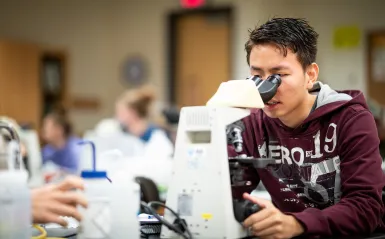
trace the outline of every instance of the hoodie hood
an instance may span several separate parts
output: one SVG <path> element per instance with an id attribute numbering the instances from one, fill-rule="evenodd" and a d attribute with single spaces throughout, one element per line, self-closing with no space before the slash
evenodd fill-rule
<path id="1" fill-rule="evenodd" d="M 317 95 L 316 106 L 314 111 L 303 121 L 301 125 L 295 129 L 285 126 L 278 118 L 272 119 L 279 125 L 289 131 L 302 131 L 306 129 L 308 124 L 312 121 L 316 120 L 333 112 L 338 110 L 343 107 L 348 107 L 352 105 L 359 105 L 364 108 L 368 110 L 368 106 L 366 100 L 362 92 L 358 90 L 350 90 L 338 91 L 334 90 L 328 85 L 321 82 L 316 82 L 311 90 L 309 90 L 309 93 Z"/>
<path id="2" fill-rule="evenodd" d="M 342 92 L 338 92 L 330 88 L 330 86 L 326 84 L 324 84 L 320 82 L 316 82 L 313 87 L 309 92 L 312 93 L 318 94 L 316 105 L 317 105 L 316 108 L 319 108 L 323 106 L 331 103 L 340 102 L 344 102 L 352 100 L 353 97 L 347 93 Z"/>
<path id="3" fill-rule="evenodd" d="M 320 82 L 316 82 L 313 87 L 309 92 L 312 94 L 317 94 L 316 108 L 314 112 L 311 113 L 304 123 L 312 120 L 313 119 L 318 118 L 336 110 L 340 109 L 342 107 L 347 107 L 351 105 L 357 104 L 362 106 L 363 108 L 368 109 L 368 104 L 367 106 L 366 100 L 362 92 L 358 90 L 350 90 L 338 91 L 334 90 L 328 85 Z"/>

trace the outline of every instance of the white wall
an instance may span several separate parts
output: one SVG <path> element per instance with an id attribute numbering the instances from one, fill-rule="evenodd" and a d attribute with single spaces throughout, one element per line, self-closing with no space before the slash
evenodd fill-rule
<path id="1" fill-rule="evenodd" d="M 164 100 L 167 86 L 166 81 L 166 16 L 170 11 L 178 9 L 178 0 L 142 0 L 110 1 L 97 0 L 67 1 L 63 0 L 51 1 L 47 0 L 25 1 L 17 0 L 0 3 L 0 37 L 7 37 L 23 39 L 59 46 L 67 50 L 70 55 L 70 92 L 76 94 L 99 95 L 103 103 L 101 111 L 96 113 L 72 112 L 72 117 L 78 130 L 88 129 L 101 118 L 113 114 L 113 103 L 116 97 L 125 87 L 119 80 L 120 66 L 127 55 L 139 53 L 147 59 L 150 67 L 150 79 L 159 87 L 158 91 Z M 235 12 L 233 43 L 233 78 L 243 78 L 249 74 L 245 58 L 244 43 L 247 38 L 247 30 L 275 16 L 306 17 L 320 34 L 318 60 L 321 70 L 321 79 L 338 89 L 347 88 L 354 88 L 366 91 L 365 80 L 366 73 L 365 32 L 374 29 L 385 28 L 385 17 L 383 13 L 385 1 L 381 0 L 364 1 L 360 0 L 255 0 L 214 0 L 215 5 L 233 4 Z M 333 48 L 332 39 L 333 29 L 338 25 L 359 25 L 363 34 L 360 46 L 352 50 L 337 50 Z"/>
<path id="2" fill-rule="evenodd" d="M 105 115 L 109 112 L 108 107 L 115 89 L 113 87 L 116 81 L 110 77 L 115 68 L 112 64 L 111 58 L 113 58 L 112 47 L 113 39 L 109 33 L 111 24 L 108 10 L 110 6 L 109 2 L 97 0 L 93 1 L 89 0 L 77 1 L 54 1 L 44 0 L 30 1 L 16 0 L 14 1 L 0 1 L 0 37 L 4 38 L 19 39 L 35 42 L 43 45 L 54 46 L 67 51 L 69 56 L 68 76 L 69 80 L 69 88 L 70 94 L 90 95 L 91 96 L 98 95 L 102 101 L 103 107 L 100 112 L 94 113 L 88 113 L 72 112 L 73 120 L 77 130 L 81 130 L 86 129 L 89 123 L 94 124 L 100 116 Z"/>

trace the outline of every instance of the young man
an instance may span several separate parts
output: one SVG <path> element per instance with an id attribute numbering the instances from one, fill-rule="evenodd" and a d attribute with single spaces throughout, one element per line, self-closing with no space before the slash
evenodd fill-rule
<path id="1" fill-rule="evenodd" d="M 381 166 L 382 161 L 379 152 L 379 141 L 374 119 L 367 106 L 363 94 L 359 91 L 336 92 L 327 85 L 317 82 L 319 68 L 315 62 L 317 51 L 317 41 L 318 35 L 305 20 L 289 18 L 275 18 L 250 32 L 249 39 L 245 46 L 251 75 L 257 75 L 263 79 L 273 74 L 280 74 L 282 82 L 277 93 L 271 101 L 266 104 L 263 110 L 253 110 L 251 115 L 241 120 L 245 129 L 242 134 L 244 145 L 243 151 L 239 153 L 258 158 L 275 158 L 276 166 L 256 170 L 253 174 L 256 183 L 262 182 L 271 196 L 272 202 L 252 197 L 245 192 L 244 198 L 260 205 L 262 209 L 245 220 L 243 224 L 255 235 L 261 238 L 289 238 L 300 235 L 322 236 L 368 234 L 377 229 L 383 228 L 382 217 L 384 213 L 384 207 L 381 196 L 385 181 Z M 235 150 L 230 148 L 229 155 L 236 156 Z"/>

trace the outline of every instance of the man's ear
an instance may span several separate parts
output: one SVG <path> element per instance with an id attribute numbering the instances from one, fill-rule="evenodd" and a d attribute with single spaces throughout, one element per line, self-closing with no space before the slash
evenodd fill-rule
<path id="1" fill-rule="evenodd" d="M 319 72 L 319 68 L 317 64 L 316 63 L 312 63 L 312 64 L 308 66 L 305 73 L 306 83 L 306 87 L 308 90 L 312 89 L 315 82 L 317 81 Z"/>

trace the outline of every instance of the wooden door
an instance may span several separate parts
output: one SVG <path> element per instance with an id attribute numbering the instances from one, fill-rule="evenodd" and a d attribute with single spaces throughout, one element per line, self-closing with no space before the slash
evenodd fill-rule
<path id="1" fill-rule="evenodd" d="M 39 49 L 36 45 L 13 42 L 0 41 L 0 115 L 5 115 L 15 119 L 19 124 L 30 124 L 36 129 L 38 129 L 41 115 L 41 99 L 40 74 L 40 56 Z"/>
<path id="2" fill-rule="evenodd" d="M 383 106 L 385 106 L 385 96 L 384 91 L 385 93 L 385 31 L 381 31 L 379 32 L 375 32 L 369 35 L 368 44 L 368 77 L 367 81 L 368 93 L 369 97 L 377 102 Z"/>
<path id="3" fill-rule="evenodd" d="M 179 107 L 188 106 L 205 105 L 218 88 L 221 82 L 230 80 L 230 16 L 226 13 L 194 13 L 196 14 L 181 15 L 176 19 L 175 28 L 175 60 L 174 65 L 175 69 L 174 88 L 175 102 Z"/>

